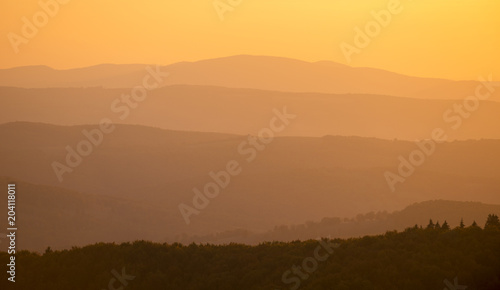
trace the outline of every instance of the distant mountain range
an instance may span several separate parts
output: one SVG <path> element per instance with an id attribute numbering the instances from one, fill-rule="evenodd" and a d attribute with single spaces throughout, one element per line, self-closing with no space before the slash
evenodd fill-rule
<path id="1" fill-rule="evenodd" d="M 296 93 L 200 86 L 174 85 L 150 91 L 144 101 L 132 103 L 133 108 L 120 99 L 123 94 L 130 94 L 130 89 L 74 88 L 46 88 L 42 89 L 0 88 L 0 123 L 19 121 L 40 122 L 63 125 L 97 124 L 102 118 L 108 118 L 116 123 L 137 124 L 175 130 L 186 131 L 217 132 L 244 135 L 251 134 L 255 135 L 262 129 L 267 127 L 274 114 L 272 110 L 286 111 L 297 116 L 289 126 L 277 135 L 319 137 L 327 135 L 355 136 L 410 140 L 431 138 L 432 131 L 436 128 L 443 128 L 449 140 L 460 139 L 500 139 L 500 132 L 494 124 L 500 124 L 500 102 L 482 101 L 478 109 L 465 118 L 455 111 L 455 106 L 462 104 L 460 100 L 428 100 L 377 95 L 301 93 Z M 122 120 L 125 110 L 128 115 Z"/>
<path id="2" fill-rule="evenodd" d="M 374 234 L 424 223 L 433 218 L 456 225 L 461 217 L 469 225 L 474 218 L 480 224 L 489 213 L 499 213 L 500 171 L 500 132 L 495 125 L 500 123 L 500 94 L 497 89 L 488 100 L 480 100 L 474 110 L 459 111 L 472 106 L 463 99 L 477 93 L 478 81 L 457 81 L 411 77 L 376 69 L 351 67 L 330 62 L 311 63 L 292 59 L 258 56 L 236 56 L 195 62 L 185 62 L 159 67 L 142 65 L 100 65 L 81 69 L 57 70 L 41 66 L 0 69 L 0 183 L 15 182 L 19 185 L 20 248 L 42 250 L 48 246 L 59 248 L 102 242 L 137 240 L 226 243 L 232 241 L 252 243 L 276 239 L 286 240 L 315 238 L 319 236 L 344 237 Z M 415 151 L 424 152 L 422 164 L 391 189 L 387 181 L 387 172 L 399 173 L 403 162 L 415 157 Z M 158 88 L 146 91 L 141 101 L 128 97 L 133 87 L 143 84 L 143 77 L 155 71 L 166 75 Z M 221 187 L 187 223 L 180 206 L 192 206 L 201 200 L 197 192 L 211 184 Z M 241 169 L 223 186 L 213 177 L 229 167 L 230 162 Z M 447 140 L 424 150 L 414 141 L 427 142 L 439 128 Z M 103 119 L 112 122 L 113 132 L 96 133 Z M 274 121 L 279 120 L 287 125 L 278 130 Z M 0 206 L 5 210 L 6 199 L 0 199 Z M 283 115 L 295 116 L 284 123 Z"/>
<path id="3" fill-rule="evenodd" d="M 164 86 L 177 84 L 190 85 L 216 86 L 234 88 L 248 88 L 264 90 L 291 92 L 310 92 L 340 94 L 373 94 L 428 99 L 462 99 L 475 93 L 476 86 L 479 84 L 478 79 L 465 81 L 412 77 L 378 69 L 366 68 L 356 68 L 328 61 L 314 62 L 314 63 L 278 57 L 240 55 L 229 57 L 191 62 L 182 62 L 160 67 L 159 70 L 170 74 L 165 79 Z M 103 64 L 90 67 L 76 69 L 58 70 L 43 66 L 20 67 L 0 70 L 0 86 L 9 86 L 29 88 L 82 87 L 128 88 L 142 84 L 142 78 L 149 73 L 145 70 L 146 64 L 121 65 Z M 496 90 L 489 100 L 500 101 L 500 90 Z"/>

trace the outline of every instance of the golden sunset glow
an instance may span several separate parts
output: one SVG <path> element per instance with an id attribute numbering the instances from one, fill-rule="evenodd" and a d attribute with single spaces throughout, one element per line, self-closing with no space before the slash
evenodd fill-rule
<path id="1" fill-rule="evenodd" d="M 0 233 L 0 289 L 32 290 L 99 289 L 145 290 L 164 289 L 249 289 L 333 289 L 356 290 L 391 289 L 468 289 L 485 290 L 500 289 L 500 43 L 500 0 L 7 0 L 1 0 L 0 27 L 0 141 L 0 215 L 2 219 Z"/>
<path id="2" fill-rule="evenodd" d="M 353 44 L 355 26 L 362 28 L 373 18 L 370 12 L 386 9 L 391 0 L 332 1 L 328 0 L 294 1 L 243 0 L 230 11 L 225 11 L 222 22 L 211 0 L 164 1 L 154 0 L 141 2 L 112 0 L 108 1 L 87 0 L 83 1 L 73 0 L 60 5 L 59 9 L 28 43 L 19 44 L 19 53 L 15 53 L 7 35 L 12 32 L 22 37 L 23 17 L 31 21 L 36 11 L 43 11 L 36 0 L 23 1 L 2 1 L 0 7 L 3 12 L 0 34 L 4 35 L 0 50 L 2 56 L 0 68 L 30 65 L 46 65 L 56 68 L 71 68 L 88 66 L 103 63 L 151 63 L 168 64 L 181 61 L 191 61 L 242 54 L 280 56 L 310 61 L 328 60 L 348 64 L 340 48 L 342 42 Z M 438 1 L 422 0 L 416 1 L 400 0 L 402 11 L 396 15 L 392 15 L 392 19 L 360 54 L 353 56 L 351 66 L 380 68 L 409 75 L 455 79 L 474 79 L 481 74 L 493 73 L 495 81 L 500 79 L 500 17 L 500 2 L 489 0 L 448 0 Z"/>

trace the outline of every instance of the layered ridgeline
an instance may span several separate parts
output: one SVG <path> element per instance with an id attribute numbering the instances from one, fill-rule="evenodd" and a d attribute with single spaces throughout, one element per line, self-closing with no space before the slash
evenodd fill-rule
<path id="1" fill-rule="evenodd" d="M 117 125 L 111 133 L 102 133 L 102 140 L 96 137 L 99 126 L 83 126 L 67 127 L 29 123 L 12 123 L 0 125 L 0 135 L 9 137 L 0 143 L 0 176 L 10 176 L 4 182 L 15 181 L 31 183 L 31 197 L 23 200 L 23 184 L 19 185 L 19 210 L 33 202 L 46 200 L 38 192 L 54 195 L 38 215 L 31 218 L 32 224 L 37 225 L 43 221 L 50 227 L 58 214 L 65 222 L 76 219 L 78 225 L 112 222 L 108 228 L 119 224 L 120 234 L 107 234 L 105 229 L 102 236 L 92 237 L 93 226 L 81 231 L 95 240 L 83 238 L 81 242 L 110 241 L 115 239 L 148 238 L 153 240 L 184 241 L 194 240 L 200 237 L 215 241 L 210 235 L 240 229 L 260 234 L 281 225 L 298 225 L 310 221 L 319 222 L 326 217 L 352 218 L 361 213 L 401 210 L 412 203 L 438 199 L 500 204 L 498 172 L 500 168 L 500 157 L 497 152 L 500 144 L 499 140 L 458 141 L 435 144 L 431 154 L 427 155 L 431 147 L 422 147 L 412 142 L 353 137 L 328 137 L 318 138 L 281 137 L 264 144 L 257 138 L 257 148 L 251 136 L 171 131 L 138 126 Z M 76 233 L 66 239 L 46 239 L 43 245 L 70 246 L 81 238 Z M 408 160 L 420 150 L 426 151 L 423 164 L 415 167 Z M 381 224 L 375 228 L 382 230 L 414 225 L 422 220 L 412 220 L 410 224 Z M 456 224 L 462 216 L 469 225 L 475 218 L 456 213 L 448 223 Z M 392 191 L 386 177 L 387 172 L 400 176 Z M 72 196 L 71 208 L 86 205 L 85 209 L 65 210 L 64 200 Z M 360 235 L 373 232 L 360 231 L 338 232 L 341 235 Z M 41 231 L 33 234 L 33 240 L 41 242 L 42 227 L 38 227 Z M 46 232 L 64 234 L 54 227 Z M 70 229 L 72 224 L 64 224 L 60 228 Z M 290 235 L 285 232 L 280 238 L 289 239 Z M 238 173 L 226 178 L 228 171 Z M 437 215 L 432 215 L 435 220 L 444 221 Z M 275 239 L 271 234 L 261 239 Z M 329 230 L 334 234 L 342 227 Z M 79 202 L 88 197 L 93 201 Z M 123 229 L 137 227 L 125 233 Z M 89 148 L 81 144 L 95 144 Z M 479 212 L 491 212 L 485 208 Z M 74 215 L 83 211 L 85 215 Z"/>
<path id="2" fill-rule="evenodd" d="M 189 228 L 182 228 L 183 221 L 178 212 L 161 205 L 153 205 L 137 200 L 82 193 L 51 186 L 36 185 L 7 178 L 0 178 L 0 184 L 15 182 L 18 193 L 17 203 L 18 233 L 17 248 L 42 252 L 48 247 L 55 249 L 68 249 L 74 246 L 83 246 L 100 242 L 125 242 L 139 240 L 146 240 L 158 242 L 179 242 L 184 244 L 197 243 L 227 244 L 234 242 L 252 245 L 268 241 L 289 241 L 315 239 L 319 237 L 340 238 L 358 237 L 366 235 L 380 234 L 394 230 L 401 230 L 416 224 L 427 226 L 431 218 L 436 225 L 446 223 L 453 228 L 459 226 L 462 221 L 466 227 L 473 224 L 484 225 L 486 221 L 485 211 L 500 215 L 500 205 L 490 205 L 477 202 L 431 201 L 414 204 L 402 210 L 389 213 L 385 211 L 359 214 L 351 218 L 334 217 L 333 213 L 317 221 L 310 221 L 300 224 L 289 224 L 278 225 L 267 231 L 253 231 L 243 227 L 236 229 L 228 226 L 225 231 L 216 231 L 224 221 L 212 219 L 213 224 L 206 223 L 207 230 L 213 230 L 212 234 L 189 234 Z M 8 243 L 0 243 L 0 251 L 7 251 Z M 253 217 L 248 217 L 245 221 L 251 227 Z M 7 208 L 5 201 L 0 201 L 2 208 Z"/>
<path id="3" fill-rule="evenodd" d="M 363 290 L 378 289 L 468 289 L 489 290 L 500 289 L 500 223 L 497 216 L 490 215 L 484 229 L 478 226 L 450 229 L 446 227 L 408 228 L 403 232 L 388 232 L 384 235 L 345 240 L 340 239 L 264 243 L 257 246 L 249 246 L 234 244 L 219 246 L 208 244 L 203 245 L 157 244 L 141 241 L 119 244 L 96 244 L 81 248 L 75 247 L 68 251 L 54 251 L 48 248 L 43 255 L 24 251 L 15 256 L 20 269 L 16 283 L 16 289 L 116 289 L 120 287 L 128 289 L 296 289 L 355 289 Z M 8 289 L 7 270 L 0 273 L 0 287 Z M 0 253 L 0 259 L 8 260 L 7 253 Z"/>
<path id="4" fill-rule="evenodd" d="M 484 213 L 489 212 L 496 214 L 500 213 L 500 205 L 489 205 L 476 202 L 462 202 L 437 200 L 416 203 L 407 207 L 402 210 L 389 213 L 387 211 L 371 212 L 364 214 L 359 214 L 352 218 L 326 217 L 319 221 L 309 221 L 305 223 L 293 225 L 283 225 L 277 226 L 272 230 L 262 233 L 253 232 L 243 229 L 231 230 L 203 236 L 182 236 L 177 240 L 185 244 L 194 243 L 207 243 L 224 244 L 233 242 L 249 244 L 255 244 L 267 241 L 289 241 L 315 239 L 320 237 L 339 238 L 361 237 L 365 235 L 374 235 L 394 230 L 402 231 L 410 225 L 424 225 L 424 229 L 432 224 L 436 228 L 447 227 L 462 227 L 475 224 L 484 225 L 486 221 Z"/>
<path id="5" fill-rule="evenodd" d="M 470 81 L 454 81 L 438 79 L 411 77 L 373 68 L 355 68 L 333 62 L 323 61 L 314 63 L 278 57 L 240 55 L 229 57 L 192 62 L 183 62 L 160 67 L 137 64 L 131 65 L 114 65 L 106 64 L 84 68 L 65 70 L 57 70 L 43 66 L 20 67 L 0 70 L 0 86 L 10 86 L 30 88 L 85 87 L 100 86 L 108 88 L 129 88 L 142 84 L 145 74 L 162 80 L 161 85 L 183 84 L 194 85 L 204 85 L 237 88 L 249 88 L 265 90 L 295 92 L 312 92 L 342 94 L 346 93 L 387 95 L 428 99 L 461 99 L 474 94 L 480 81 L 488 81 L 489 75 L 482 76 Z M 490 87 L 493 93 L 490 99 L 499 101 L 500 91 Z M 484 95 L 489 90 L 481 90 Z"/>
<path id="6" fill-rule="evenodd" d="M 218 132 L 245 135 L 258 133 L 261 129 L 269 127 L 276 110 L 291 117 L 286 128 L 274 133 L 283 136 L 306 136 L 319 137 L 327 135 L 355 136 L 410 140 L 431 138 L 433 131 L 437 128 L 441 129 L 449 140 L 462 139 L 500 139 L 500 132 L 493 124 L 500 124 L 500 103 L 486 100 L 465 101 L 457 96 L 454 100 L 435 100 L 394 97 L 386 95 L 362 94 L 339 94 L 297 93 L 266 91 L 251 89 L 234 89 L 218 87 L 176 85 L 149 91 L 134 91 L 130 89 L 75 88 L 25 89 L 0 87 L 0 123 L 18 121 L 41 122 L 62 125 L 96 124 L 103 119 L 108 119 L 115 123 L 136 124 L 183 131 Z"/>

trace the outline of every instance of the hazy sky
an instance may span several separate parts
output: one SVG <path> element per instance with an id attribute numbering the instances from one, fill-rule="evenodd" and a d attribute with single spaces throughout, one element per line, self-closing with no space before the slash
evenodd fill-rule
<path id="1" fill-rule="evenodd" d="M 355 27 L 365 28 L 366 23 L 374 19 L 370 12 L 386 9 L 391 0 L 244 0 L 231 11 L 225 13 L 222 22 L 211 0 L 150 0 L 142 1 L 120 0 L 71 0 L 66 4 L 60 4 L 60 9 L 48 18 L 47 24 L 19 45 L 19 53 L 15 53 L 8 36 L 11 32 L 23 37 L 23 16 L 33 22 L 33 16 L 39 11 L 43 11 L 36 0 L 20 0 L 16 1 L 1 1 L 0 8 L 4 13 L 0 19 L 3 39 L 0 45 L 1 68 L 28 65 L 46 65 L 57 68 L 73 68 L 105 63 L 152 63 L 167 64 L 180 61 L 188 61 L 242 54 L 281 56 L 311 61 L 330 60 L 348 64 L 340 48 L 342 41 L 354 46 Z M 475 79 L 480 74 L 493 73 L 496 80 L 500 80 L 500 0 L 400 0 L 400 12 L 392 15 L 390 23 L 371 39 L 371 43 L 357 54 L 353 54 L 350 65 L 380 68 L 411 75 L 460 79 Z M 221 3 L 237 3 L 239 0 L 225 0 Z M 44 24 L 42 15 L 37 22 Z"/>

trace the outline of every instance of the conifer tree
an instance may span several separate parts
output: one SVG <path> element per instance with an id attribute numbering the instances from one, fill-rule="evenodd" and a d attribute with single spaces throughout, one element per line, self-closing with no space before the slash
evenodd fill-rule
<path id="1" fill-rule="evenodd" d="M 485 225 L 484 229 L 500 229 L 500 221 L 498 216 L 494 214 L 489 214 Z"/>

